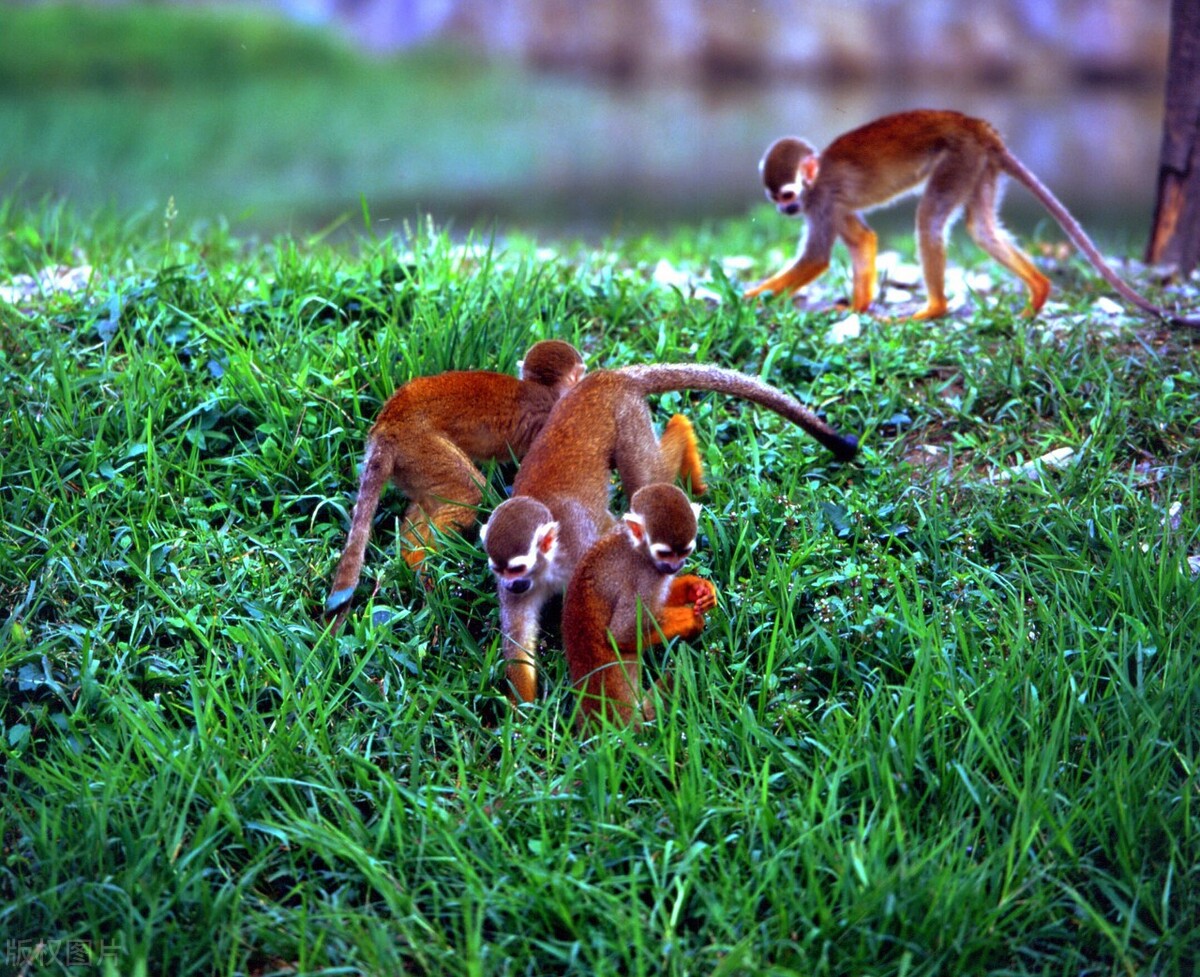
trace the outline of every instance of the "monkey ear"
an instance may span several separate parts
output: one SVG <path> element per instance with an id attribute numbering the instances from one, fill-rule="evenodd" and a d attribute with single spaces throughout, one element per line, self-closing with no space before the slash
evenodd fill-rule
<path id="1" fill-rule="evenodd" d="M 486 546 L 486 538 L 490 525 L 491 520 L 489 517 L 489 520 L 481 525 L 478 536 L 479 542 L 481 546 Z"/>
<path id="2" fill-rule="evenodd" d="M 559 523 L 555 521 L 539 524 L 534 534 L 534 545 L 536 550 L 547 557 L 552 555 L 558 544 Z"/>
<path id="3" fill-rule="evenodd" d="M 642 516 L 632 511 L 624 514 L 622 518 L 623 525 L 635 546 L 642 543 L 646 535 L 645 522 Z"/>
<path id="4" fill-rule="evenodd" d="M 812 185 L 816 180 L 819 170 L 819 157 L 814 154 L 803 157 L 799 165 L 799 172 L 802 182 L 806 187 Z"/>
<path id="5" fill-rule="evenodd" d="M 698 518 L 702 508 L 701 504 L 693 502 L 692 501 L 691 506 L 694 516 Z"/>

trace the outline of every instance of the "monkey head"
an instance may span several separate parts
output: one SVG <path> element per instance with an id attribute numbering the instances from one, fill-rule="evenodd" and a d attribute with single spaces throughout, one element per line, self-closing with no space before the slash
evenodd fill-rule
<path id="1" fill-rule="evenodd" d="M 543 340 L 532 345 L 519 365 L 520 379 L 558 390 L 560 394 L 580 380 L 585 374 L 586 368 L 581 356 L 573 346 L 560 340 Z"/>
<path id="2" fill-rule="evenodd" d="M 659 483 L 646 486 L 635 492 L 630 502 L 630 511 L 622 517 L 624 527 L 634 547 L 642 550 L 657 572 L 664 575 L 672 575 L 678 572 L 685 560 L 695 550 L 697 531 L 697 517 L 701 506 L 689 501 L 683 491 L 674 485 Z"/>
<path id="3" fill-rule="evenodd" d="M 801 193 L 816 180 L 819 168 L 819 160 L 816 149 L 803 140 L 793 137 L 784 137 L 771 144 L 760 161 L 759 168 L 766 196 L 777 208 L 782 215 L 793 216 L 801 212 Z"/>
<path id="4" fill-rule="evenodd" d="M 554 563 L 559 537 L 559 525 L 548 508 L 530 497 L 518 496 L 507 500 L 498 506 L 480 532 L 480 539 L 488 555 L 490 568 L 502 589 L 519 596 L 530 592 L 541 579 L 547 576 Z"/>

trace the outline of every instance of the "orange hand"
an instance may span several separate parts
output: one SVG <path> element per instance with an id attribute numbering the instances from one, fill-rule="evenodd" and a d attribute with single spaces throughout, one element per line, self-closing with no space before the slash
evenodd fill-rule
<path id="1" fill-rule="evenodd" d="M 716 587 L 709 581 L 694 575 L 686 574 L 676 577 L 672 582 L 666 603 L 668 607 L 692 605 L 696 613 L 702 614 L 716 607 Z"/>

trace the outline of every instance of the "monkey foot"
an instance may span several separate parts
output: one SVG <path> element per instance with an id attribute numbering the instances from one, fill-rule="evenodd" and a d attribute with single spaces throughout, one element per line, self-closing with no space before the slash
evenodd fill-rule
<path id="1" fill-rule="evenodd" d="M 948 313 L 948 305 L 944 300 L 940 302 L 930 301 L 924 308 L 910 316 L 906 317 L 902 317 L 897 321 L 925 321 L 945 317 Z"/>

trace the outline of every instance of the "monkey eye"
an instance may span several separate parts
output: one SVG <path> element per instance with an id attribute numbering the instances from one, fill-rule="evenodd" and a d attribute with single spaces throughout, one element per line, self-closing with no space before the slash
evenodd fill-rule
<path id="1" fill-rule="evenodd" d="M 695 547 L 694 541 L 685 546 L 678 548 L 662 544 L 656 544 L 651 547 L 651 555 L 658 560 L 665 560 L 685 558 L 691 554 Z"/>
<path id="2" fill-rule="evenodd" d="M 781 189 L 776 196 L 777 201 L 782 204 L 786 204 L 794 202 L 797 196 L 796 192 L 792 189 Z"/>
<path id="3" fill-rule="evenodd" d="M 489 561 L 489 566 L 492 572 L 498 576 L 503 577 L 520 576 L 528 573 L 529 565 L 522 561 L 510 561 L 502 567 L 493 561 Z"/>

